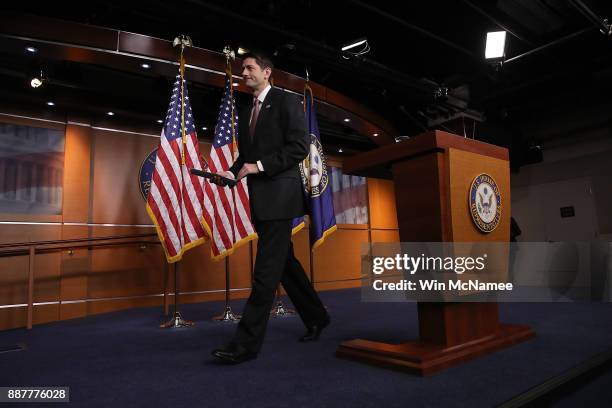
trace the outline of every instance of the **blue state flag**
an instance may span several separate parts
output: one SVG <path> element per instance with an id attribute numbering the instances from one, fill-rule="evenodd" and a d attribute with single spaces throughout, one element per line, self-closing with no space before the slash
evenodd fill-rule
<path id="1" fill-rule="evenodd" d="M 308 205 L 308 213 L 310 217 L 310 242 L 312 250 L 322 244 L 327 236 L 337 229 L 335 218 L 332 195 L 331 175 L 324 156 L 311 89 L 307 84 L 305 88 L 304 107 L 310 138 L 310 153 L 300 165 L 301 174 Z M 303 216 L 293 220 L 294 233 L 303 226 Z"/>

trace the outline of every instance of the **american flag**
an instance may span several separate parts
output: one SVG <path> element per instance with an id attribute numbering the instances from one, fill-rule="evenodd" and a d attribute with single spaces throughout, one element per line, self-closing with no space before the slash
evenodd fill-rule
<path id="1" fill-rule="evenodd" d="M 203 210 L 204 184 L 202 178 L 190 174 L 189 168 L 202 169 L 198 141 L 185 81 L 181 81 L 181 76 L 177 75 L 164 125 L 162 131 L 149 193 L 147 197 L 147 210 L 156 227 L 158 235 L 166 254 L 169 263 L 179 261 L 185 251 L 203 242 L 207 236 L 201 221 Z M 185 143 L 183 145 L 183 134 L 182 130 L 183 116 L 184 122 Z M 184 105 L 180 100 L 183 91 Z"/>
<path id="2" fill-rule="evenodd" d="M 218 259 L 233 252 L 238 245 L 256 237 L 251 221 L 248 191 L 245 177 L 236 184 L 233 189 L 218 186 L 205 180 L 204 224 L 211 239 L 211 249 L 213 259 Z M 228 170 L 238 156 L 237 144 L 238 140 L 237 126 L 238 122 L 233 94 L 231 72 L 226 72 L 225 89 L 214 134 L 214 138 L 210 153 L 209 166 L 209 171 L 215 173 Z"/>

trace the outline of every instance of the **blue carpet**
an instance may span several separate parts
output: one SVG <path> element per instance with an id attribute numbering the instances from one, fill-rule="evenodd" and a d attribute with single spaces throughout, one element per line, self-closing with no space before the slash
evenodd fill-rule
<path id="1" fill-rule="evenodd" d="M 0 354 L 0 386 L 70 386 L 72 406 L 95 407 L 444 407 L 488 407 L 497 405 L 594 355 L 607 350 L 612 344 L 612 304 L 567 303 L 563 304 L 500 304 L 500 311 L 503 322 L 531 325 L 538 333 L 535 339 L 452 368 L 430 377 L 424 378 L 335 358 L 334 353 L 340 341 L 355 338 L 394 341 L 415 339 L 417 335 L 416 306 L 411 303 L 361 303 L 359 289 L 320 293 L 332 317 L 332 323 L 318 343 L 301 344 L 296 340 L 304 331 L 299 318 L 271 319 L 264 347 L 257 360 L 236 366 L 219 365 L 209 357 L 211 349 L 226 343 L 234 331 L 234 325 L 213 323 L 207 320 L 222 311 L 222 302 L 210 302 L 183 306 L 184 317 L 197 321 L 192 329 L 161 330 L 157 326 L 162 320 L 161 307 L 137 309 L 36 326 L 30 331 L 19 329 L 0 332 L 0 346 L 26 342 L 28 351 Z M 597 395 L 602 401 L 611 399 L 612 390 L 606 386 L 607 395 Z M 234 309 L 240 311 L 245 301 L 234 301 Z"/>

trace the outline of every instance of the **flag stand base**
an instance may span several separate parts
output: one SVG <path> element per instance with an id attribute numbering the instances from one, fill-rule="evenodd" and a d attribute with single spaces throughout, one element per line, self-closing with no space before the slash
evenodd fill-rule
<path id="1" fill-rule="evenodd" d="M 233 312 L 230 306 L 229 305 L 225 307 L 225 310 L 223 314 L 212 318 L 213 321 L 218 322 L 229 322 L 236 323 L 241 319 L 241 315 L 235 314 Z"/>
<path id="2" fill-rule="evenodd" d="M 160 328 L 172 328 L 187 327 L 191 327 L 195 325 L 195 323 L 191 321 L 184 320 L 179 312 L 175 312 L 173 318 L 165 323 L 160 324 Z"/>
<path id="3" fill-rule="evenodd" d="M 279 318 L 284 317 L 293 317 L 296 313 L 294 310 L 287 308 L 284 307 L 283 303 L 279 300 L 274 308 L 271 310 L 270 315 L 271 317 L 275 317 Z"/>

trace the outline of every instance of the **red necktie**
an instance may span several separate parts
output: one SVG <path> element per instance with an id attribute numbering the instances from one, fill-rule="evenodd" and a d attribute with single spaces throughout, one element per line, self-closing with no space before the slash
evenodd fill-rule
<path id="1" fill-rule="evenodd" d="M 254 100 L 253 105 L 250 122 L 249 126 L 249 130 L 250 138 L 253 139 L 255 129 L 258 117 L 260 104 L 261 103 L 257 97 L 255 97 Z"/>

